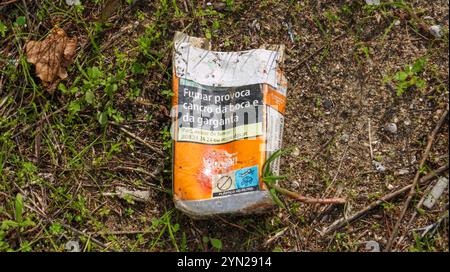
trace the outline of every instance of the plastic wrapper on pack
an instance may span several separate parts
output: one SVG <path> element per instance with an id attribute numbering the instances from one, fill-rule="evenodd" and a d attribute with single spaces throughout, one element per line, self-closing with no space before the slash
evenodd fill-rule
<path id="1" fill-rule="evenodd" d="M 204 217 L 222 214 L 243 214 L 261 212 L 270 209 L 274 204 L 270 194 L 261 177 L 263 164 L 271 154 L 281 148 L 286 98 L 287 82 L 280 68 L 284 55 L 284 46 L 279 45 L 238 52 L 220 52 L 212 51 L 204 39 L 193 37 L 177 32 L 174 38 L 173 67 L 173 79 L 172 122 L 171 131 L 173 139 L 173 193 L 176 207 L 192 217 Z M 270 166 L 273 174 L 278 174 L 279 160 L 275 160 Z"/>

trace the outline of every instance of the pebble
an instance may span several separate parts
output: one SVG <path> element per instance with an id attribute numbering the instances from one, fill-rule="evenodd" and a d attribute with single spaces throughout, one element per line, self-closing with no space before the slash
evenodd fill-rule
<path id="1" fill-rule="evenodd" d="M 300 155 L 300 151 L 298 147 L 295 147 L 292 152 L 292 155 L 296 157 L 298 157 Z"/>
<path id="2" fill-rule="evenodd" d="M 380 162 L 374 160 L 373 162 L 372 160 L 372 162 L 374 166 L 376 171 L 381 172 L 381 173 L 386 171 L 385 165 L 384 167 Z"/>
<path id="3" fill-rule="evenodd" d="M 437 38 L 441 38 L 442 36 L 442 26 L 440 25 L 434 25 L 430 27 L 429 26 L 429 30 L 432 35 Z"/>
<path id="4" fill-rule="evenodd" d="M 399 176 L 404 175 L 409 173 L 409 170 L 407 169 L 401 169 L 397 171 L 394 173 L 394 175 Z"/>
<path id="5" fill-rule="evenodd" d="M 341 141 L 344 143 L 347 143 L 349 140 L 350 136 L 348 134 L 344 133 L 341 137 Z"/>
<path id="6" fill-rule="evenodd" d="M 397 125 L 394 123 L 390 123 L 386 126 L 386 130 L 391 133 L 394 134 L 398 133 L 397 132 Z"/>
<path id="7" fill-rule="evenodd" d="M 380 246 L 378 242 L 371 240 L 372 241 L 367 241 L 365 247 L 366 250 L 370 252 L 380 252 Z"/>
<path id="8" fill-rule="evenodd" d="M 296 189 L 300 187 L 300 185 L 298 181 L 292 181 L 291 184 L 292 188 Z"/>
<path id="9" fill-rule="evenodd" d="M 434 206 L 437 201 L 441 196 L 445 189 L 447 188 L 449 181 L 446 177 L 441 177 L 437 182 L 430 192 L 427 196 L 423 204 L 426 208 L 430 209 Z"/>
<path id="10" fill-rule="evenodd" d="M 66 4 L 70 6 L 79 5 L 81 5 L 81 1 L 79 0 L 65 0 Z"/>
<path id="11" fill-rule="evenodd" d="M 70 240 L 65 244 L 65 250 L 69 252 L 80 252 L 80 246 L 78 241 Z"/>
<path id="12" fill-rule="evenodd" d="M 366 4 L 369 5 L 380 5 L 380 0 L 365 0 Z"/>
<path id="13" fill-rule="evenodd" d="M 323 106 L 326 110 L 330 110 L 332 108 L 333 104 L 331 100 L 327 99 L 326 98 L 323 102 L 322 106 L 323 104 Z"/>
<path id="14" fill-rule="evenodd" d="M 407 118 L 404 120 L 404 122 L 405 126 L 409 126 L 411 124 L 411 120 Z"/>

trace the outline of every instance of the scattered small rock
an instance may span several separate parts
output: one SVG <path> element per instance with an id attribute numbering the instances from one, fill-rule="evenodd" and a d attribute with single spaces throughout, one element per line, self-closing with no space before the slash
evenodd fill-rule
<path id="1" fill-rule="evenodd" d="M 326 110 L 330 110 L 332 108 L 333 104 L 331 100 L 327 99 L 325 99 L 322 104 L 323 106 Z"/>
<path id="2" fill-rule="evenodd" d="M 341 142 L 346 143 L 349 141 L 350 137 L 348 134 L 344 133 L 341 137 Z"/>
<path id="3" fill-rule="evenodd" d="M 291 184 L 292 188 L 295 189 L 296 189 L 300 187 L 300 185 L 298 181 L 292 181 Z"/>
<path id="4" fill-rule="evenodd" d="M 381 172 L 381 173 L 386 171 L 385 165 L 384 167 L 380 162 L 373 160 L 372 163 L 375 168 L 376 171 Z"/>
<path id="5" fill-rule="evenodd" d="M 411 120 L 407 118 L 404 120 L 404 122 L 405 126 L 409 126 L 411 124 Z"/>
<path id="6" fill-rule="evenodd" d="M 134 190 L 129 190 L 126 188 L 121 186 L 117 186 L 114 193 L 103 193 L 104 196 L 117 196 L 124 199 L 130 198 L 131 199 L 138 202 L 147 202 L 150 198 L 150 191 Z"/>
<path id="7" fill-rule="evenodd" d="M 374 6 L 380 5 L 380 0 L 365 0 L 366 4 L 369 5 L 376 5 Z"/>
<path id="8" fill-rule="evenodd" d="M 81 5 L 81 1 L 79 0 L 65 0 L 66 4 L 70 6 L 79 5 Z"/>
<path id="9" fill-rule="evenodd" d="M 373 218 L 377 219 L 381 219 L 384 217 L 380 214 L 375 214 L 374 213 Z"/>
<path id="10" fill-rule="evenodd" d="M 397 125 L 394 123 L 389 123 L 386 127 L 386 131 L 390 132 L 388 133 L 396 134 L 397 132 Z"/>
<path id="11" fill-rule="evenodd" d="M 367 241 L 366 244 L 365 249 L 370 252 L 380 252 L 380 246 L 378 242 L 371 240 L 372 241 Z"/>
<path id="12" fill-rule="evenodd" d="M 434 25 L 430 27 L 429 26 L 429 30 L 432 35 L 437 38 L 441 38 L 442 36 L 442 26 L 440 25 Z"/>
<path id="13" fill-rule="evenodd" d="M 423 204 L 426 208 L 431 209 L 435 204 L 442 194 L 447 187 L 449 182 L 447 178 L 443 177 L 441 177 L 437 182 L 430 192 L 427 196 Z"/>
<path id="14" fill-rule="evenodd" d="M 300 155 L 300 151 L 298 147 L 295 147 L 292 152 L 292 154 L 294 157 L 298 157 Z"/>
<path id="15" fill-rule="evenodd" d="M 65 244 L 65 250 L 68 252 L 80 252 L 80 246 L 78 241 L 70 240 Z"/>
<path id="16" fill-rule="evenodd" d="M 388 183 L 387 185 L 387 189 L 390 190 L 394 189 L 394 186 L 392 184 Z"/>
<path id="17" fill-rule="evenodd" d="M 401 169 L 397 171 L 394 173 L 394 175 L 399 176 L 409 174 L 409 170 L 407 169 Z"/>
<path id="18" fill-rule="evenodd" d="M 359 194 L 356 196 L 356 200 L 359 201 L 365 201 L 367 200 L 367 196 L 364 194 Z"/>

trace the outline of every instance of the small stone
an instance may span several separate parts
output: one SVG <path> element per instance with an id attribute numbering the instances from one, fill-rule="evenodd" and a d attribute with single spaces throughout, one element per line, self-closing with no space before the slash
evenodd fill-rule
<path id="1" fill-rule="evenodd" d="M 409 173 L 409 170 L 407 169 L 401 169 L 397 171 L 394 173 L 394 175 L 399 176 L 404 175 Z"/>
<path id="2" fill-rule="evenodd" d="M 346 143 L 349 141 L 350 136 L 348 134 L 344 133 L 341 137 L 341 142 Z"/>
<path id="3" fill-rule="evenodd" d="M 397 125 L 394 123 L 389 123 L 386 127 L 386 131 L 390 132 L 388 133 L 396 134 L 397 132 Z"/>
<path id="4" fill-rule="evenodd" d="M 372 241 L 367 241 L 365 247 L 366 250 L 370 252 L 380 252 L 380 246 L 378 242 L 371 240 Z"/>
<path id="5" fill-rule="evenodd" d="M 356 200 L 359 201 L 365 201 L 367 200 L 367 196 L 364 194 L 359 194 L 356 196 Z"/>
<path id="6" fill-rule="evenodd" d="M 292 188 L 295 189 L 296 189 L 300 187 L 300 185 L 298 181 L 292 181 L 291 184 Z"/>
<path id="7" fill-rule="evenodd" d="M 429 26 L 429 30 L 432 35 L 437 38 L 441 38 L 442 36 L 442 26 L 440 25 L 434 25 L 430 27 Z"/>
<path id="8" fill-rule="evenodd" d="M 295 147 L 292 152 L 292 154 L 294 157 L 298 157 L 300 155 L 300 151 L 298 147 Z"/>
<path id="9" fill-rule="evenodd" d="M 409 126 L 411 124 L 411 120 L 407 118 L 404 120 L 404 122 L 405 126 Z"/>
<path id="10" fill-rule="evenodd" d="M 65 250 L 69 252 L 80 252 L 80 246 L 78 241 L 70 240 L 65 244 Z"/>
<path id="11" fill-rule="evenodd" d="M 426 208 L 431 209 L 435 204 L 442 194 L 447 187 L 449 182 L 447 178 L 443 177 L 441 177 L 437 182 L 430 192 L 427 196 L 423 204 Z"/>
<path id="12" fill-rule="evenodd" d="M 372 217 L 376 219 L 381 219 L 384 217 L 380 214 L 374 214 Z"/>
<path id="13" fill-rule="evenodd" d="M 372 163 L 375 168 L 375 170 L 381 173 L 386 171 L 385 165 L 384 167 L 380 162 L 374 160 L 373 162 L 372 160 Z"/>
<path id="14" fill-rule="evenodd" d="M 376 5 L 374 6 L 380 5 L 380 0 L 365 0 L 366 4 L 369 5 Z"/>
<path id="15" fill-rule="evenodd" d="M 330 110 L 332 108 L 333 104 L 331 100 L 327 99 L 325 99 L 322 104 L 323 106 L 326 110 Z"/>
<path id="16" fill-rule="evenodd" d="M 395 20 L 394 23 L 395 26 L 399 26 L 400 24 L 400 20 Z"/>
<path id="17" fill-rule="evenodd" d="M 65 0 L 66 4 L 70 6 L 79 5 L 81 5 L 81 1 L 79 0 Z"/>
<path id="18" fill-rule="evenodd" d="M 387 189 L 390 190 L 394 189 L 394 186 L 392 184 L 388 183 L 387 185 Z"/>

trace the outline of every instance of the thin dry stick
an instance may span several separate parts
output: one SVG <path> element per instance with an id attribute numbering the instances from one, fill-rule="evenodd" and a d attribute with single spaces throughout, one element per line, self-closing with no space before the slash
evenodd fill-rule
<path id="1" fill-rule="evenodd" d="M 129 136 L 133 138 L 150 149 L 151 150 L 162 156 L 164 156 L 164 153 L 159 149 L 155 147 L 145 140 L 141 138 L 133 133 L 120 126 L 118 126 L 120 130 Z M 113 123 L 111 124 L 118 125 L 114 123 Z"/>
<path id="2" fill-rule="evenodd" d="M 371 130 L 371 126 L 370 117 L 368 120 L 368 132 L 369 142 L 370 154 L 372 160 L 373 158 L 373 154 L 372 143 Z"/>
<path id="3" fill-rule="evenodd" d="M 343 217 L 337 220 L 321 232 L 322 235 L 325 235 L 359 218 L 371 210 L 383 203 L 391 200 L 409 190 L 413 187 L 411 184 L 400 189 L 388 194 L 377 200 L 369 204 L 369 205 L 347 217 Z M 449 169 L 449 164 L 447 164 L 439 168 L 422 178 L 419 182 L 420 185 L 424 185 L 431 180 L 436 176 Z"/>
<path id="4" fill-rule="evenodd" d="M 337 40 L 345 35 L 347 33 L 343 33 L 343 34 L 337 36 L 332 39 L 331 41 L 324 45 L 319 48 L 304 59 L 295 67 L 295 69 L 300 68 L 305 63 L 309 60 L 315 56 L 320 52 L 326 47 L 328 46 Z"/>
<path id="5" fill-rule="evenodd" d="M 385 251 L 390 251 L 394 240 L 398 233 L 398 229 L 401 223 L 410 203 L 412 199 L 415 194 L 415 189 L 418 182 L 421 170 L 427 159 L 436 135 L 440 128 L 444 122 L 448 114 L 448 108 L 443 114 L 432 132 L 429 136 L 427 145 L 421 160 L 417 171 L 411 186 L 410 191 L 407 198 L 402 210 L 401 214 L 397 221 L 395 225 L 391 236 L 387 244 Z"/>
<path id="6" fill-rule="evenodd" d="M 85 236 L 89 239 L 95 244 L 96 244 L 101 247 L 105 249 L 109 248 L 108 247 L 108 246 L 96 239 L 92 237 L 90 237 L 91 235 L 87 233 L 81 231 L 71 226 L 61 222 L 58 222 L 59 224 L 65 228 L 70 230 L 75 233 L 81 236 Z M 108 250 L 115 251 L 111 249 L 110 249 Z"/>
<path id="7" fill-rule="evenodd" d="M 316 198 L 306 197 L 294 192 L 288 190 L 278 186 L 274 184 L 269 184 L 268 182 L 268 186 L 276 191 L 293 199 L 297 200 L 301 202 L 313 204 L 342 204 L 346 203 L 346 199 L 342 198 Z"/>
<path id="8" fill-rule="evenodd" d="M 150 231 L 148 230 L 125 230 L 119 231 L 121 230 L 114 231 L 116 230 L 110 230 L 112 231 L 98 232 L 89 232 L 86 234 L 94 236 L 103 235 L 125 235 L 142 234 L 147 233 Z M 91 238 L 92 240 L 92 237 Z"/>
<path id="9" fill-rule="evenodd" d="M 43 122 L 45 118 L 47 118 L 52 117 L 52 116 L 61 112 L 66 109 L 68 105 L 66 105 L 47 115 L 45 114 L 43 114 L 39 120 L 33 124 L 29 125 L 28 125 L 25 127 L 20 131 L 13 135 L 12 138 L 14 138 L 27 131 L 37 125 L 38 125 Z"/>
<path id="10" fill-rule="evenodd" d="M 5 5 L 11 4 L 17 2 L 17 0 L 12 0 L 8 1 L 5 2 L 1 3 L 0 2 L 0 6 L 7 6 Z"/>
<path id="11" fill-rule="evenodd" d="M 222 217 L 220 216 L 216 216 L 225 223 L 237 228 L 238 228 L 248 233 L 252 234 L 252 232 L 251 232 L 244 227 L 237 224 L 236 224 L 229 222 Z"/>

